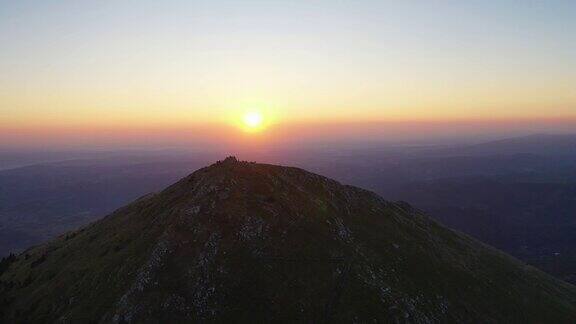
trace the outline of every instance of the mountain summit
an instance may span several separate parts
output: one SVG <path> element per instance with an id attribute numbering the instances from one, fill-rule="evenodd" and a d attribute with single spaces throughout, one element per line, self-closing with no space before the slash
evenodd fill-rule
<path id="1" fill-rule="evenodd" d="M 95 223 L 3 261 L 0 265 L 0 323 L 60 322 L 65 323 L 109 323 L 256 322 L 384 322 L 388 323 L 475 322 L 570 323 L 576 321 L 576 289 L 473 239 L 445 228 L 406 204 L 388 202 L 371 192 L 350 186 L 295 168 L 244 162 L 231 157 L 195 172 L 159 193 L 147 195 Z"/>

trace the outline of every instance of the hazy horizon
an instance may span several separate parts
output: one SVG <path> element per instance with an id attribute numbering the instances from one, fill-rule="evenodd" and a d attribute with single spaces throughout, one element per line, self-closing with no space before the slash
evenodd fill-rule
<path id="1" fill-rule="evenodd" d="M 121 128 L 76 128 L 41 130 L 36 129 L 32 130 L 3 129 L 0 141 L 0 150 L 71 150 L 158 149 L 175 148 L 189 150 L 208 150 L 231 151 L 249 149 L 288 149 L 312 147 L 319 145 L 336 146 L 347 143 L 353 144 L 412 145 L 443 145 L 474 144 L 487 141 L 540 134 L 558 135 L 565 134 L 576 134 L 576 120 L 499 120 L 416 122 L 348 122 L 284 124 L 271 125 L 267 129 L 257 133 L 247 133 L 231 126 L 215 124 L 199 126 L 178 127 Z"/>

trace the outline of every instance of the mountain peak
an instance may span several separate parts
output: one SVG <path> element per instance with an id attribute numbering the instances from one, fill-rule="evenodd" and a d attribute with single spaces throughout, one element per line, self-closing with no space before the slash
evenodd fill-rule
<path id="1" fill-rule="evenodd" d="M 234 156 L 228 158 L 195 172 L 159 193 L 144 197 L 89 226 L 27 251 L 11 260 L 0 275 L 0 322 L 227 322 L 266 322 L 277 320 L 288 322 L 552 322 L 574 322 L 576 312 L 576 289 L 463 235 L 450 231 L 404 203 L 389 202 L 368 191 L 348 186 L 301 169 L 238 161 Z"/>
<path id="2" fill-rule="evenodd" d="M 225 164 L 223 165 L 232 164 L 240 163 L 240 161 L 234 156 L 229 156 L 225 158 L 225 159 L 221 161 L 217 161 L 215 164 L 216 165 Z"/>

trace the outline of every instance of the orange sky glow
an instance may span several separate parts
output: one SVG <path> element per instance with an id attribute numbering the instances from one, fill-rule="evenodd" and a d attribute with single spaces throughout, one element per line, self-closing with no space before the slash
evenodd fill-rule
<path id="1" fill-rule="evenodd" d="M 248 1 L 240 7 L 231 1 L 171 2 L 161 5 L 153 1 L 125 1 L 80 2 L 65 0 L 35 3 L 37 7 L 18 1 L 4 5 L 0 13 L 0 42 L 8 45 L 0 53 L 0 145 L 41 145 L 49 143 L 65 143 L 78 145 L 210 142 L 233 143 L 277 143 L 324 139 L 361 138 L 385 140 L 391 138 L 425 136 L 425 130 L 437 134 L 473 134 L 485 131 L 564 132 L 576 129 L 576 50 L 574 5 L 569 2 L 526 5 L 514 2 L 448 3 L 423 1 L 407 2 L 383 2 L 364 0 L 355 2 L 293 1 L 289 7 L 278 1 Z M 247 128 L 242 117 L 251 110 L 262 114 L 262 124 Z"/>

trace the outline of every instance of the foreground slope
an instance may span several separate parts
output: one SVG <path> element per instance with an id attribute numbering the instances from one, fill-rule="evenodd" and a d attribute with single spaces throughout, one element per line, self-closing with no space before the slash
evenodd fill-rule
<path id="1" fill-rule="evenodd" d="M 144 197 L 89 226 L 27 251 L 0 267 L 0 322 L 66 322 L 75 323 L 140 322 L 160 323 L 229 321 L 240 322 L 295 321 L 318 322 L 479 322 L 568 323 L 576 321 L 576 289 L 479 242 L 444 228 L 405 204 L 387 202 L 371 192 L 348 186 L 299 169 L 243 162 L 230 158 L 200 170 L 159 193 Z"/>

